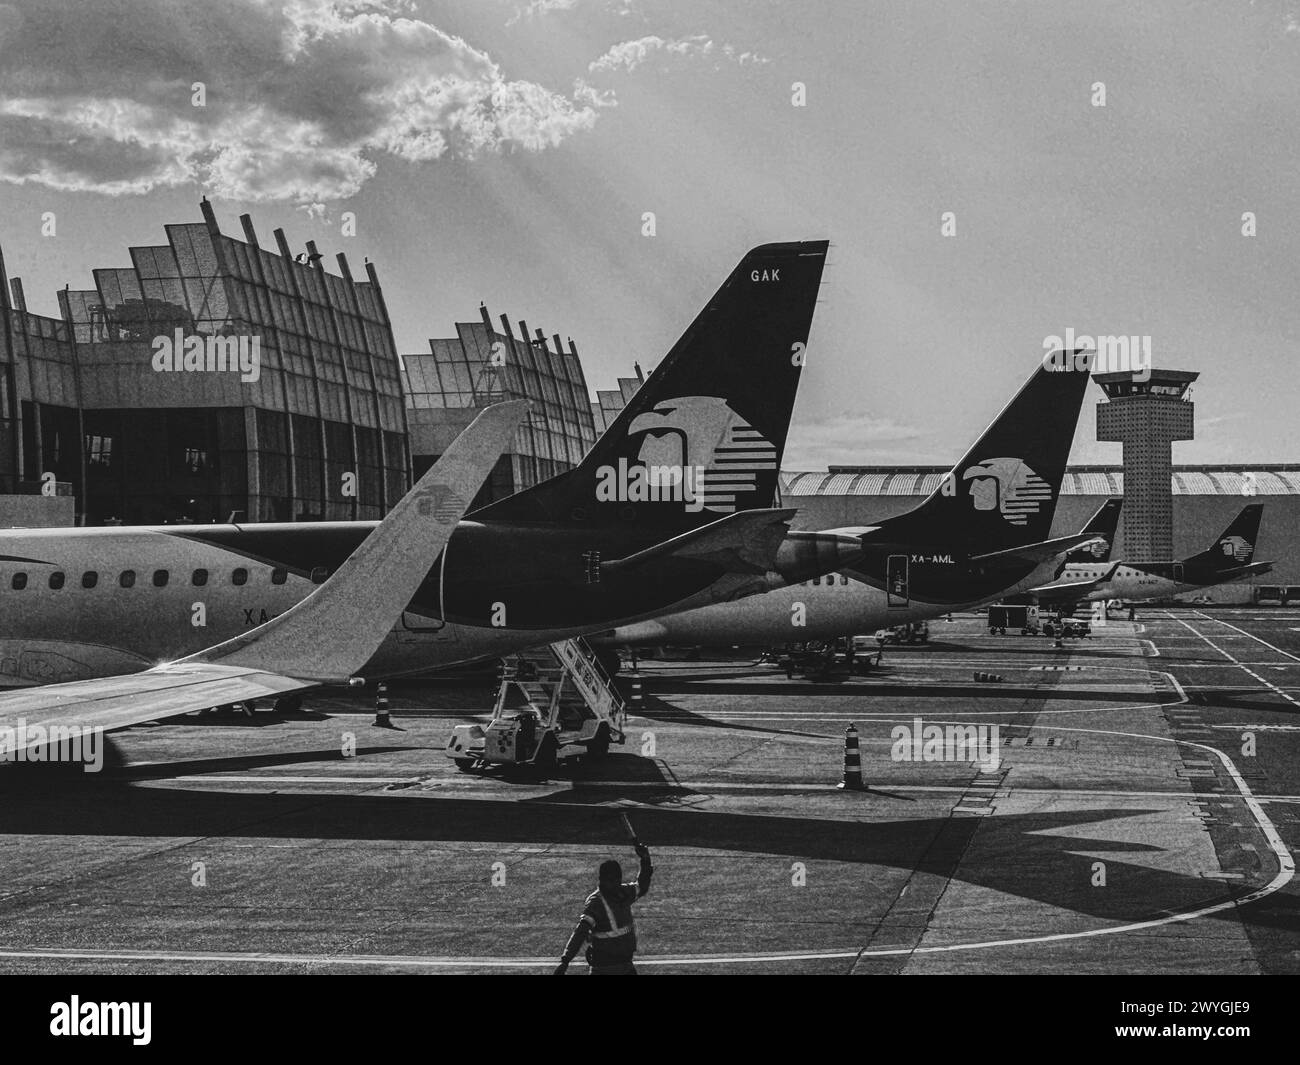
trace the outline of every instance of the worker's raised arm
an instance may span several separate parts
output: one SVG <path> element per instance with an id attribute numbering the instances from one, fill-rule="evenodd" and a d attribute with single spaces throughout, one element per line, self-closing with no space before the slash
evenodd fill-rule
<path id="1" fill-rule="evenodd" d="M 634 847 L 640 859 L 640 868 L 637 880 L 637 899 L 643 896 L 649 891 L 653 869 L 651 864 L 649 848 L 639 841 Z"/>

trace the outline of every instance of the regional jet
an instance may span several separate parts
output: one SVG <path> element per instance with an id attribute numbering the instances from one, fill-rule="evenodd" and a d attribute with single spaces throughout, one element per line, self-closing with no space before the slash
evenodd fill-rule
<path id="1" fill-rule="evenodd" d="M 1178 594 L 1199 590 L 1269 572 L 1274 567 L 1272 562 L 1252 562 L 1262 517 L 1263 503 L 1253 503 L 1244 507 L 1212 545 L 1200 552 L 1176 562 L 1123 562 L 1099 579 L 1097 585 L 1080 598 L 1087 601 L 1120 599 L 1129 602 L 1171 597 Z"/>
<path id="2" fill-rule="evenodd" d="M 880 627 L 932 618 L 954 610 L 969 609 L 1056 579 L 1069 552 L 1099 538 L 1091 528 L 1063 537 L 1049 538 L 1065 467 L 1089 375 L 1067 358 L 1059 371 L 1049 356 L 933 493 L 913 510 L 868 527 L 831 530 L 823 535 L 860 537 L 863 557 L 838 568 L 838 572 L 750 598 L 621 626 L 598 635 L 592 642 L 616 646 L 774 644 L 868 633 Z"/>
<path id="3" fill-rule="evenodd" d="M 454 532 L 466 508 L 509 443 L 528 410 L 526 400 L 486 408 L 325 582 L 277 617 L 215 646 L 128 676 L 67 682 L 0 694 L 0 759 L 7 760 L 61 745 L 72 730 L 115 729 L 218 705 L 284 695 L 321 685 L 346 683 L 372 658 Z"/>
<path id="4" fill-rule="evenodd" d="M 788 531 L 793 512 L 771 507 L 829 243 L 818 241 L 763 245 L 749 252 L 577 467 L 468 515 L 455 529 L 365 671 L 374 677 L 426 672 L 779 587 L 829 572 L 860 551 L 857 536 Z M 294 607 L 341 565 L 375 527 L 375 522 L 304 523 L 20 530 L 0 531 L 0 681 L 13 685 L 48 683 L 137 672 L 235 638 Z"/>
<path id="5" fill-rule="evenodd" d="M 1096 539 L 1069 553 L 1052 581 L 1034 588 L 1023 594 L 1006 597 L 1006 601 L 1014 603 L 1021 602 L 1056 606 L 1069 613 L 1080 600 L 1102 587 L 1119 569 L 1120 563 L 1111 564 L 1110 559 L 1123 500 L 1119 497 L 1106 500 L 1081 531 L 1092 534 Z"/>

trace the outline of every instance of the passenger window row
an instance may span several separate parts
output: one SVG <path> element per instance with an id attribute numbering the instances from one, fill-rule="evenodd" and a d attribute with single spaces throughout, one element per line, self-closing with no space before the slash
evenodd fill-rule
<path id="1" fill-rule="evenodd" d="M 819 586 L 823 583 L 823 577 L 818 577 L 809 582 L 801 582 L 801 586 L 806 586 L 810 585 Z M 826 585 L 831 586 L 836 583 L 836 574 L 829 574 L 824 578 Z M 848 577 L 843 575 L 838 575 L 839 585 L 847 585 L 849 581 Z"/>
<path id="2" fill-rule="evenodd" d="M 83 589 L 94 589 L 99 583 L 100 574 L 96 571 L 87 571 L 81 574 L 80 584 Z M 170 572 L 164 568 L 153 571 L 151 581 L 153 586 L 159 588 L 166 587 L 170 581 Z M 247 584 L 249 579 L 249 569 L 242 567 L 231 570 L 230 583 L 239 586 Z M 199 567 L 191 573 L 191 584 L 196 587 L 206 586 L 209 582 L 209 571 Z M 132 588 L 136 585 L 137 573 L 133 570 L 124 570 L 118 576 L 118 584 L 123 588 Z M 54 571 L 48 575 L 48 588 L 58 590 L 65 586 L 66 574 L 62 571 Z M 24 590 L 28 585 L 28 573 L 20 571 L 13 574 L 10 582 L 12 590 Z M 288 572 L 285 568 L 271 568 L 271 584 L 282 585 L 286 583 Z M 318 567 L 311 572 L 311 579 L 317 584 L 322 583 L 328 574 L 327 570 Z"/>

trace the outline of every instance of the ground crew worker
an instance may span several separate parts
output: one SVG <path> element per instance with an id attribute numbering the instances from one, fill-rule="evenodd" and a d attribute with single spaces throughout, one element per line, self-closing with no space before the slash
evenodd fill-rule
<path id="1" fill-rule="evenodd" d="M 636 931 L 630 905 L 648 892 L 653 871 L 648 847 L 639 842 L 634 846 L 640 859 L 639 875 L 635 882 L 622 883 L 622 869 L 617 861 L 607 860 L 599 867 L 599 887 L 587 898 L 582 915 L 565 948 L 560 962 L 553 975 L 564 975 L 568 966 L 585 941 L 591 938 L 585 955 L 592 975 L 636 975 L 633 959 L 637 946 Z"/>

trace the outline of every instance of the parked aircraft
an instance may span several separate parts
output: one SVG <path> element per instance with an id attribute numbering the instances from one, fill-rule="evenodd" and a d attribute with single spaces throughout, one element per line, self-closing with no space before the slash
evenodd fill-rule
<path id="1" fill-rule="evenodd" d="M 448 541 L 467 506 L 502 454 L 528 410 L 523 400 L 488 407 L 450 446 L 434 465 L 326 581 L 278 617 L 200 652 L 127 676 L 58 683 L 0 695 L 0 760 L 64 761 L 70 749 L 84 750 L 97 733 L 217 705 L 285 695 L 323 684 L 347 683 L 373 656 Z"/>
<path id="2" fill-rule="evenodd" d="M 869 633 L 876 629 L 971 608 L 1055 579 L 1070 551 L 1097 538 L 1091 530 L 1052 539 L 1049 535 L 1068 455 L 1089 375 L 1085 370 L 1055 370 L 1049 358 L 1039 368 L 927 500 L 911 510 L 868 527 L 830 530 L 831 535 L 861 537 L 863 558 L 840 567 L 837 572 L 762 595 L 624 625 L 598 635 L 593 641 L 606 645 L 689 645 L 775 644 Z"/>
<path id="3" fill-rule="evenodd" d="M 466 662 L 683 609 L 756 593 L 829 571 L 859 551 L 857 537 L 788 532 L 793 510 L 770 510 L 828 246 L 818 241 L 763 245 L 748 253 L 577 468 L 469 514 L 456 528 L 366 671 L 387 677 Z M 9 684 L 38 684 L 139 671 L 229 640 L 290 609 L 337 569 L 375 527 L 374 521 L 20 530 L 0 531 L 0 680 Z"/>

